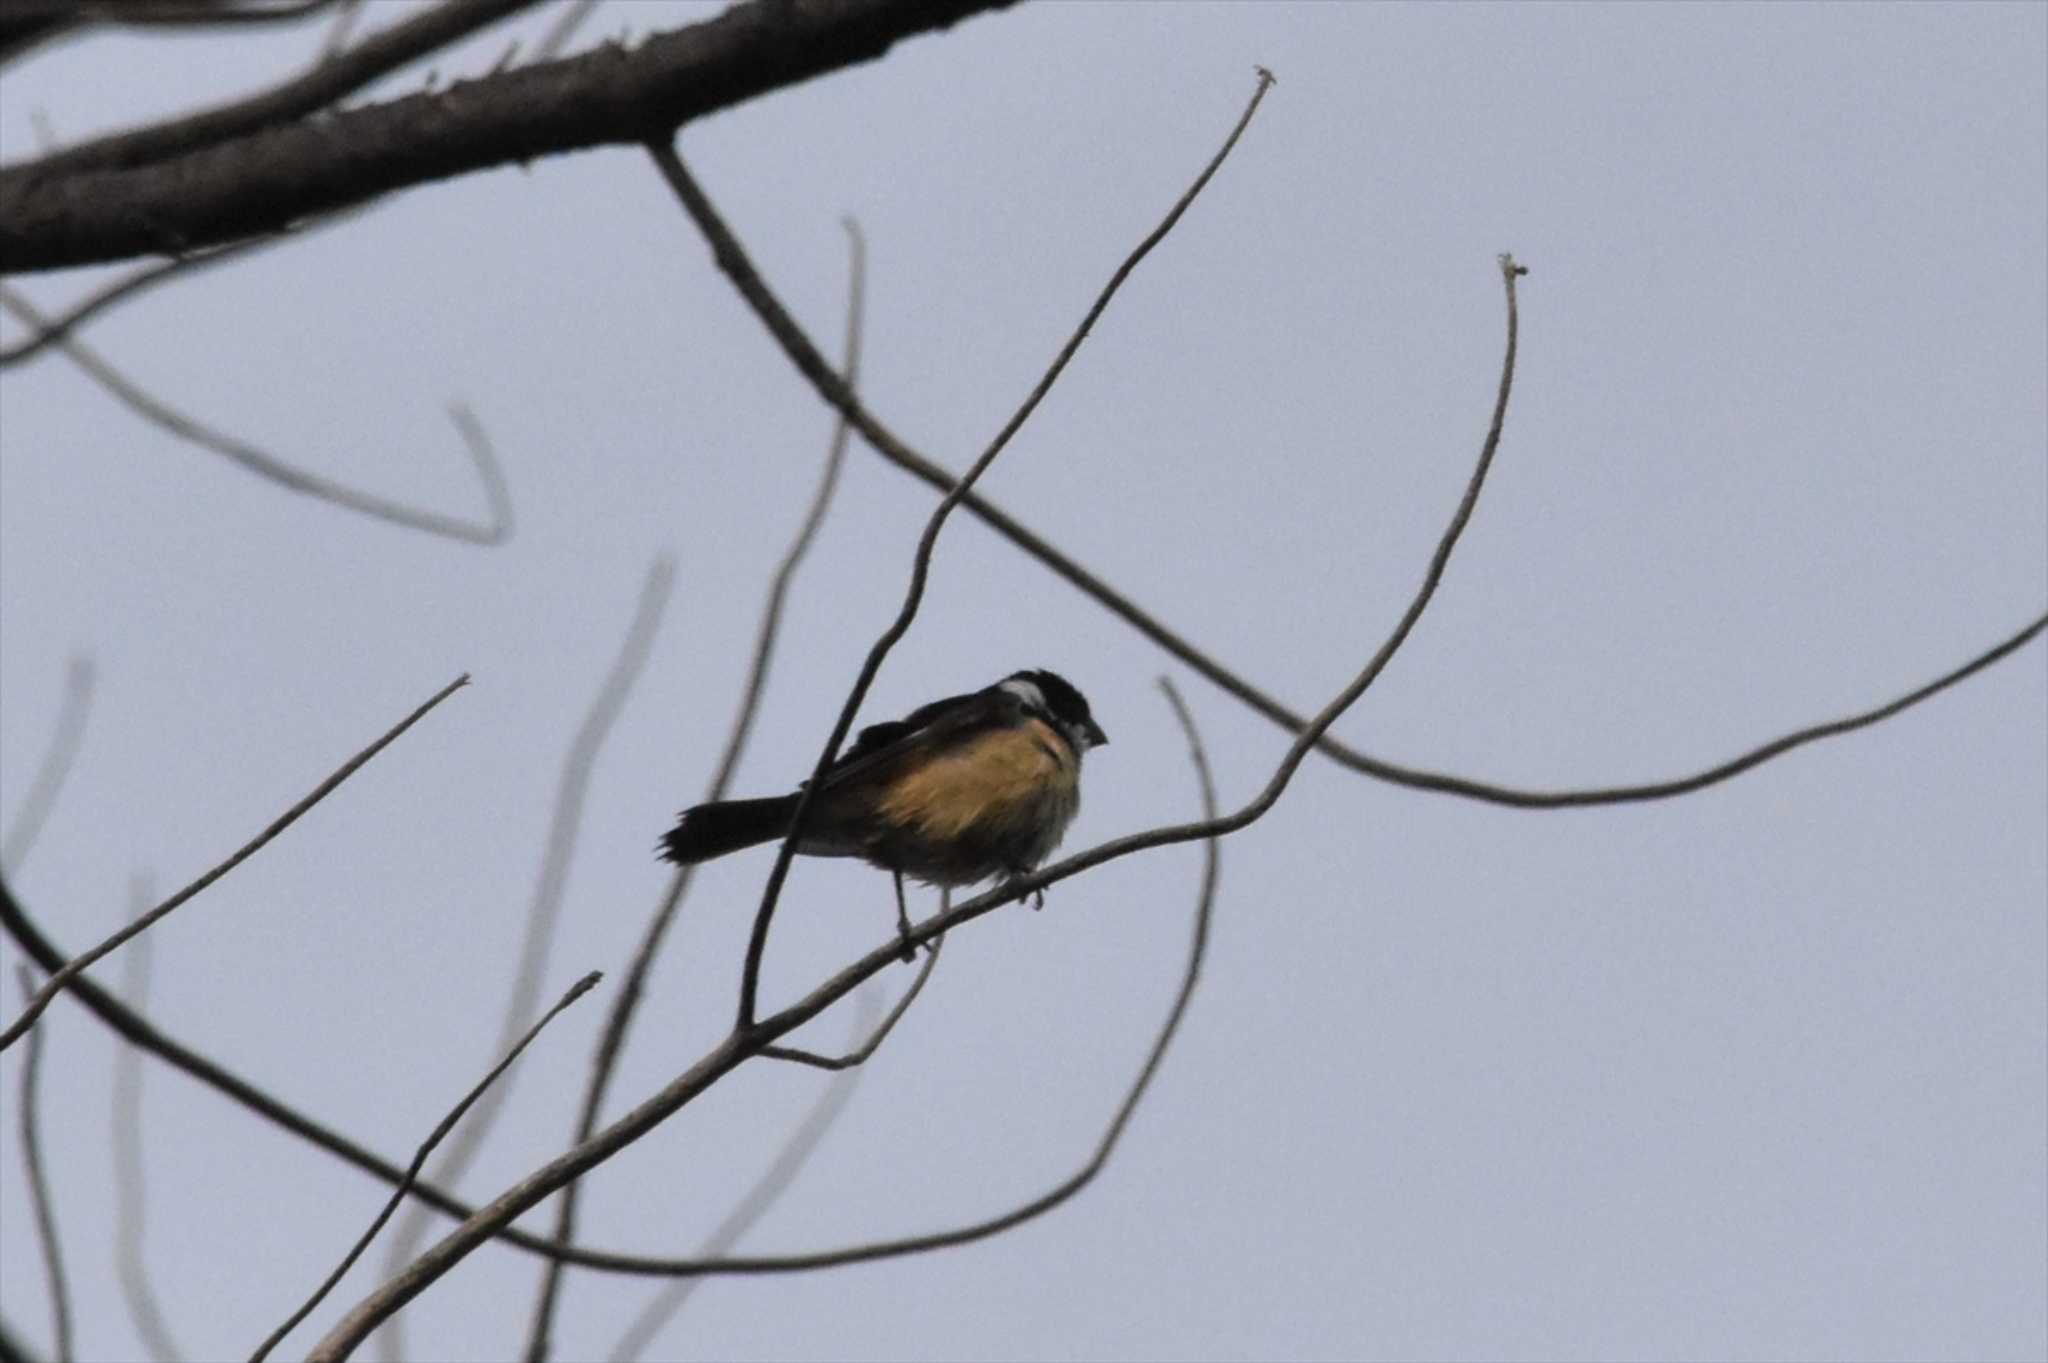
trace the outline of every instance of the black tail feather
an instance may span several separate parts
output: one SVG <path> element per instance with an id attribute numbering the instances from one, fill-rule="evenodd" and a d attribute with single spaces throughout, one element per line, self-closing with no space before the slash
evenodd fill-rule
<path id="1" fill-rule="evenodd" d="M 680 864 L 694 864 L 785 836 L 796 812 L 798 796 L 793 794 L 781 797 L 716 802 L 695 806 L 683 812 L 677 824 L 662 837 L 662 855 L 666 860 Z"/>

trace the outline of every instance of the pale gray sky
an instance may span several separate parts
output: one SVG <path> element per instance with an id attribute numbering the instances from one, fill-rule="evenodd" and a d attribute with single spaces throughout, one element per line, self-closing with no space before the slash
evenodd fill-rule
<path id="1" fill-rule="evenodd" d="M 1281 81 L 1229 165 L 1134 279 L 984 486 L 997 501 L 1276 695 L 1312 709 L 1362 664 L 1406 603 L 1478 450 L 1503 342 L 1497 251 L 1524 260 L 1522 360 L 1498 469 L 1431 613 L 1339 733 L 1380 756 L 1549 788 L 1670 777 L 1926 681 L 2024 624 L 2048 602 L 2048 17 L 2043 6 L 1038 6 L 989 17 L 687 129 L 681 149 L 800 318 L 837 344 L 850 212 L 871 240 L 867 394 L 906 439 L 961 468 L 1018 402 L 1105 279 L 1215 149 L 1265 63 Z M 1909 715 L 1676 802 L 1604 811 L 1524 813 L 1390 788 L 1313 759 L 1270 818 L 1227 843 L 1212 960 L 1177 1048 L 1102 1180 L 1041 1222 L 964 1251 L 831 1273 L 710 1283 L 656 1345 L 665 1358 L 2042 1358 L 2048 1333 L 2048 654 L 2041 643 Z M 154 1017 L 167 1029 L 399 1161 L 488 1065 L 565 748 L 622 637 L 650 560 L 672 552 L 679 585 L 651 663 L 594 775 L 547 985 L 622 966 L 665 880 L 651 842 L 706 780 L 742 680 L 761 591 L 824 449 L 829 417 L 733 295 L 643 154 L 613 149 L 416 190 L 351 225 L 163 291 L 94 325 L 91 341 L 170 401 L 334 478 L 457 513 L 482 507 L 441 405 L 466 398 L 495 433 L 520 520 L 503 549 L 443 543 L 290 495 L 138 422 L 55 357 L 0 379 L 0 819 L 16 810 L 57 714 L 67 656 L 90 655 L 100 682 L 78 769 L 15 885 L 52 935 L 75 951 L 119 924 L 134 871 L 183 884 L 460 670 L 477 680 L 281 839 L 155 931 Z M 1030 1197 L 1085 1157 L 1172 995 L 1200 861 L 1185 847 L 1121 862 L 964 930 L 811 1165 L 746 1247 L 787 1251 L 936 1228 Z M 974 522 L 954 520 L 922 616 L 875 684 L 871 718 L 1042 664 L 1082 684 L 1115 743 L 1092 760 L 1072 848 L 1194 812 L 1194 785 L 1156 674 L 1181 680 L 1233 804 L 1262 783 L 1285 738 Z M 384 1188 L 158 1065 L 146 1070 L 152 1263 L 173 1329 L 194 1357 L 242 1356 L 318 1281 L 383 1201 Z M 929 493 L 859 448 L 793 607 L 743 792 L 782 791 L 809 765 L 868 644 L 894 612 Z M 584 1201 L 592 1244 L 686 1254 L 765 1164 L 823 1080 L 757 1065 L 597 1173 Z M 0 88 L 0 156 L 31 153 L 37 109 L 65 140 L 274 80 L 319 41 L 302 29 L 219 39 L 93 37 L 19 65 Z M 109 1034 L 69 1002 L 49 1012 L 43 1106 L 86 1358 L 138 1356 L 110 1260 Z M 636 1101 L 691 1061 L 727 1021 L 764 852 L 704 874 L 655 977 L 616 1100 Z M 611 983 L 542 1037 L 465 1192 L 488 1197 L 564 1142 Z M 887 879 L 862 867 L 802 865 L 779 920 L 765 989 L 787 999 L 891 928 Z M 480 1252 L 407 1316 L 417 1358 L 504 1358 L 522 1339 L 537 1261 Z M 40 1348 L 49 1338 L 14 1129 L 19 1047 L 0 1061 L 0 1312 Z M 561 1358 L 601 1357 L 657 1283 L 574 1275 L 562 1303 Z M 669 28 L 710 10 L 610 0 L 585 36 Z M 375 1280 L 366 1264 L 285 1349 L 299 1353 Z M 489 68 L 505 32 L 438 61 L 443 77 Z M 53 306 L 95 279 L 25 280 Z"/>

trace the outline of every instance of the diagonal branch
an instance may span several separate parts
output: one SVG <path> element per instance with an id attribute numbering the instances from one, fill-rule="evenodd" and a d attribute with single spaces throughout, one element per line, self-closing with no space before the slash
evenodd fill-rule
<path id="1" fill-rule="evenodd" d="M 2010 636 L 1928 684 L 1875 708 L 1794 730 L 1704 770 L 1664 780 L 1589 788 L 1537 790 L 1408 766 L 1373 756 L 1325 733 L 1315 749 L 1343 767 L 1388 783 L 1515 808 L 1554 809 L 1646 802 L 1684 795 L 1730 778 L 1812 742 L 1845 734 L 1881 721 L 1931 697 L 2009 655 L 2048 628 L 2046 612 Z M 961 486 L 949 471 L 899 438 L 833 372 L 802 327 L 775 296 L 724 223 L 711 215 L 698 224 L 712 242 L 718 265 L 800 374 L 882 457 L 944 495 Z M 1085 566 L 977 492 L 969 491 L 961 501 L 970 513 L 1156 645 L 1278 727 L 1298 736 L 1310 720 L 1202 649 Z"/>
<path id="2" fill-rule="evenodd" d="M 1005 0 L 744 0 L 710 20 L 649 38 L 632 50 L 613 43 L 562 60 L 504 70 L 482 78 L 311 119 L 286 122 L 132 168 L 56 170 L 37 162 L 0 170 L 0 272 L 43 270 L 197 249 L 279 229 L 301 219 L 431 181 L 597 146 L 639 144 L 697 118 L 822 74 L 880 57 L 899 41 L 1011 2 Z"/>
<path id="3" fill-rule="evenodd" d="M 793 1129 L 768 1168 L 699 1246 L 698 1256 L 715 1259 L 731 1251 L 782 1197 L 827 1135 L 858 1087 L 862 1072 L 857 1069 L 837 1074 L 821 1091 L 802 1121 Z M 612 1348 L 609 1363 L 629 1363 L 643 1353 L 653 1337 L 684 1307 L 703 1279 L 685 1278 L 669 1283 L 646 1304 Z M 873 1024 L 873 990 L 863 990 L 856 998 L 858 1009 L 850 1030 L 855 1038 Z M 901 1012 L 901 1006 L 877 1031 L 877 1042 Z M 920 981 L 930 972 L 928 963 Z"/>
<path id="4" fill-rule="evenodd" d="M 15 874 L 58 800 L 81 747 L 87 715 L 91 708 L 95 672 L 89 659 L 73 658 L 67 669 L 64 696 L 50 742 L 29 786 L 0 840 L 0 872 Z"/>
<path id="5" fill-rule="evenodd" d="M 38 328 L 32 328 L 25 340 L 0 348 L 0 369 L 28 361 L 65 339 L 106 308 L 149 292 L 159 285 L 287 242 L 300 240 L 320 230 L 349 221 L 376 205 L 369 204 L 306 221 L 287 231 L 255 237 L 139 267 L 96 290 Z"/>
<path id="6" fill-rule="evenodd" d="M 74 1357 L 73 1318 L 56 1217 L 43 1162 L 38 1119 L 38 1088 L 43 1038 L 40 1030 L 31 1036 L 20 1074 L 19 1132 L 25 1169 L 50 1298 L 55 1352 L 59 1363 L 70 1363 Z M 25 996 L 33 990 L 33 977 L 26 966 L 17 966 L 17 980 Z"/>
<path id="7" fill-rule="evenodd" d="M 1254 93 L 1224 143 L 1158 225 L 1118 267 L 1036 386 L 958 483 L 941 500 L 928 519 L 914 556 L 910 580 L 898 615 L 871 648 L 802 793 L 768 879 L 752 929 L 743 970 L 738 1013 L 738 1028 L 749 1029 L 755 1020 L 759 975 L 771 920 L 814 799 L 884 658 L 908 629 L 921 602 L 936 541 L 947 518 L 1047 394 L 1126 278 L 1172 229 L 1234 148 L 1275 78 L 1260 67 Z M 649 145 L 667 180 L 712 244 L 721 267 L 731 273 L 745 260 L 728 252 L 734 239 L 667 143 Z"/>
<path id="8" fill-rule="evenodd" d="M 221 878 L 285 830 L 441 702 L 469 681 L 466 672 L 434 695 L 377 740 L 355 755 L 241 848 L 160 905 L 120 929 L 98 945 L 56 969 L 16 1021 L 0 1034 L 0 1052 L 25 1034 L 53 999 L 85 969 L 150 927 Z"/>
<path id="9" fill-rule="evenodd" d="M 512 510 L 506 486 L 485 432 L 473 414 L 458 403 L 449 409 L 483 486 L 492 518 L 484 524 L 416 508 L 377 494 L 365 492 L 299 468 L 234 435 L 214 429 L 167 404 L 140 387 L 93 350 L 74 338 L 60 338 L 53 342 L 88 375 L 139 416 L 179 438 L 221 455 L 251 472 L 283 487 L 387 522 L 467 542 L 490 545 L 504 542 L 512 534 Z M 37 309 L 11 290 L 0 285 L 0 303 L 41 333 L 51 329 Z"/>
<path id="10" fill-rule="evenodd" d="M 403 1200 L 431 1152 L 539 1034 L 558 1015 L 599 982 L 602 974 L 594 971 L 583 976 L 514 1043 L 501 1061 L 444 1117 L 418 1149 L 399 1187 L 393 1191 L 383 1208 L 337 1266 L 303 1304 L 252 1353 L 250 1363 L 260 1363 L 283 1338 L 312 1312 L 359 1258 Z"/>
<path id="11" fill-rule="evenodd" d="M 863 1044 L 841 1055 L 828 1057 L 800 1048 L 777 1045 L 763 1046 L 759 1052 L 762 1057 L 805 1065 L 832 1072 L 841 1072 L 858 1068 L 873 1056 L 921 993 L 932 973 L 943 945 L 943 938 L 934 938 L 914 981 Z M 943 892 L 942 907 L 950 907 L 950 890 Z"/>
<path id="12" fill-rule="evenodd" d="M 118 1044 L 115 1048 L 110 1129 L 114 1167 L 116 1266 L 121 1289 L 136 1329 L 155 1363 L 177 1363 L 185 1356 L 172 1337 L 163 1308 L 150 1278 L 145 1251 L 147 1201 L 141 1105 L 142 1056 L 139 1047 Z M 139 1007 L 148 995 L 153 940 L 146 935 L 138 938 L 123 959 L 122 992 Z M 140 915 L 155 901 L 148 876 L 138 875 L 131 882 L 131 913 Z"/>
<path id="13" fill-rule="evenodd" d="M 335 1363 L 348 1357 L 362 1338 L 540 1200 L 653 1130 L 759 1051 L 812 1018 L 897 959 L 900 941 L 873 949 L 779 1013 L 734 1030 L 682 1074 L 612 1124 L 514 1184 L 349 1311 L 308 1355 L 314 1363 Z M 1408 609 L 1360 674 L 1329 703 L 1293 743 L 1266 786 L 1251 802 L 1232 814 L 1128 836 L 996 888 L 914 927 L 911 942 L 924 942 L 1081 871 L 1146 849 L 1232 833 L 1262 817 L 1284 792 L 1312 744 L 1377 678 L 1412 630 L 1439 585 L 1449 557 L 1472 512 L 1501 438 L 1512 382 L 1518 335 L 1516 281 L 1523 269 L 1503 255 L 1501 265 L 1507 300 L 1507 345 L 1493 416 L 1477 466 Z M 749 1271 L 727 1260 L 718 1271 Z M 785 1271 L 780 1262 L 757 1271 Z"/>
<path id="14" fill-rule="evenodd" d="M 808 554 L 835 495 L 850 434 L 844 419 L 835 423 L 821 473 L 802 522 L 771 579 L 740 704 L 704 800 L 709 803 L 723 797 L 747 747 L 779 639 L 784 607 L 797 570 Z M 651 968 L 691 882 L 693 867 L 685 866 L 676 870 L 631 962 L 623 986 L 614 999 L 594 1056 L 574 1139 L 580 1145 L 594 1130 Z M 866 267 L 865 240 L 856 221 L 845 219 L 850 253 L 844 359 L 845 382 L 857 385 L 865 310 Z M 525 1356 L 546 1357 L 555 1309 L 561 1290 L 563 1261 L 552 1260 L 541 1281 Z M 580 1184 L 573 1182 L 564 1188 L 556 1210 L 555 1240 L 566 1245 L 574 1239 Z"/>
<path id="15" fill-rule="evenodd" d="M 933 1251 L 983 1240 L 1039 1217 L 1072 1198 L 1094 1180 L 1106 1166 L 1130 1120 L 1154 1078 L 1176 1034 L 1197 985 L 1208 945 L 1219 866 L 1219 838 L 1213 835 L 1203 839 L 1204 863 L 1189 954 L 1178 992 L 1146 1058 L 1088 1159 L 1073 1173 L 1047 1191 L 1003 1213 L 947 1230 L 797 1255 L 720 1262 L 715 1254 L 705 1253 L 705 1272 L 784 1271 L 842 1266 Z M 1217 821 L 1217 802 L 1210 765 L 1193 718 L 1170 679 L 1161 676 L 1160 683 L 1190 744 L 1190 756 L 1199 781 L 1204 821 Z M 697 1280 L 685 1279 L 679 1288 Z"/>
<path id="16" fill-rule="evenodd" d="M 604 746 L 648 660 L 672 589 L 675 573 L 673 560 L 663 553 L 650 565 L 625 637 L 565 755 L 541 865 L 526 922 L 512 989 L 506 1004 L 496 1051 L 510 1048 L 535 1013 L 592 774 Z M 435 1180 L 449 1187 L 457 1186 L 481 1149 L 511 1091 L 511 1078 L 491 1091 L 476 1114 L 437 1162 Z M 426 1231 L 427 1209 L 414 1203 L 396 1231 L 386 1254 L 387 1271 L 394 1271 L 412 1257 Z M 387 1356 L 395 1361 L 403 1354 L 395 1320 L 384 1341 Z"/>

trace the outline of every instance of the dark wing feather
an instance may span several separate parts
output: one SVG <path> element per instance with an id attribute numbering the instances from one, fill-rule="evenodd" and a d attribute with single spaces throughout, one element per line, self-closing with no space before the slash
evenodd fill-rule
<path id="1" fill-rule="evenodd" d="M 837 760 L 825 776 L 825 787 L 833 787 L 880 767 L 914 744 L 942 743 L 1010 721 L 1018 705 L 1013 698 L 993 689 L 950 697 L 924 705 L 901 720 L 883 722 L 862 729 L 855 742 Z"/>

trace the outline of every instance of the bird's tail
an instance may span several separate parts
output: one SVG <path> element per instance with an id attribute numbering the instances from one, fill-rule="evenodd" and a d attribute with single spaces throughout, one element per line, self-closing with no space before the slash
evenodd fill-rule
<path id="1" fill-rule="evenodd" d="M 662 837 L 662 854 L 666 860 L 680 864 L 694 864 L 786 836 L 794 817 L 799 797 L 793 793 L 788 796 L 715 802 L 692 807 L 682 813 L 676 825 Z"/>

